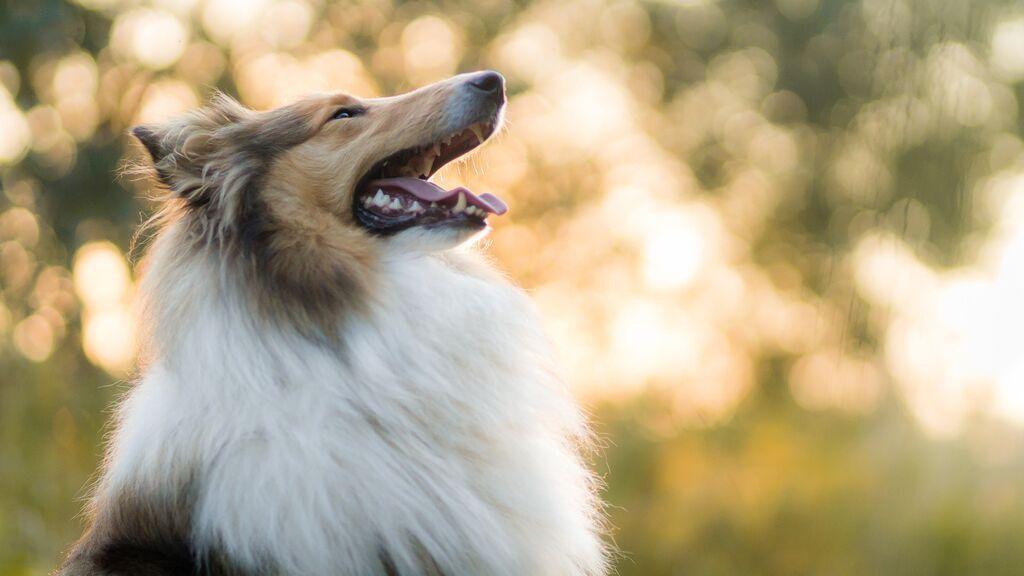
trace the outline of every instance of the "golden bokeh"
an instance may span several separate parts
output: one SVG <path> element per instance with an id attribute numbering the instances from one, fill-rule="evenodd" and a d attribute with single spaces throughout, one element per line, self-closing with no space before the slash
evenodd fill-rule
<path id="1" fill-rule="evenodd" d="M 77 530 L 77 498 L 97 464 L 104 424 L 136 356 L 134 230 L 154 209 L 147 183 L 124 172 L 125 163 L 145 159 L 126 133 L 134 123 L 157 123 L 200 105 L 219 89 L 262 111 L 312 92 L 341 91 L 380 97 L 470 70 L 496 68 L 508 78 L 507 125 L 494 141 L 466 162 L 443 169 L 436 180 L 502 196 L 513 210 L 494 224 L 486 249 L 536 303 L 573 391 L 591 412 L 603 452 L 593 463 L 607 483 L 610 522 L 625 553 L 617 565 L 620 574 L 1012 574 L 1024 557 L 1014 542 L 1024 524 L 1024 171 L 1024 10 L 1014 2 L 872 0 L 672 1 L 611 0 L 438 2 L 298 0 L 43 0 L 0 10 L 0 362 L 0 542 L 0 575 L 46 574 Z"/>
<path id="2" fill-rule="evenodd" d="M 128 265 L 119 249 L 114 244 L 100 241 L 88 243 L 79 248 L 74 257 L 73 272 L 75 289 L 83 305 L 82 322 L 82 347 L 87 358 L 113 375 L 118 376 L 124 375 L 130 367 L 136 349 L 134 319 L 130 312 L 133 287 Z"/>

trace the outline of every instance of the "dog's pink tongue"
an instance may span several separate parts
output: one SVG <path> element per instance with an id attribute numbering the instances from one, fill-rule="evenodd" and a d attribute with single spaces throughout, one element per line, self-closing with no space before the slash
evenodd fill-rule
<path id="1" fill-rule="evenodd" d="M 402 177 L 372 180 L 366 185 L 371 193 L 379 188 L 386 192 L 401 191 L 412 195 L 427 202 L 442 202 L 446 204 L 456 202 L 460 193 L 465 195 L 468 204 L 484 210 L 495 215 L 502 215 L 508 211 L 507 205 L 498 197 L 487 192 L 478 196 L 463 187 L 457 187 L 451 190 L 446 190 L 435 184 L 419 178 Z"/>

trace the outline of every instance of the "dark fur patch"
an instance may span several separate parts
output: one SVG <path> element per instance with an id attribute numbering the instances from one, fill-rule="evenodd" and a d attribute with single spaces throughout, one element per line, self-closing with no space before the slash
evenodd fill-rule
<path id="1" fill-rule="evenodd" d="M 343 310 L 357 310 L 366 295 L 365 277 L 367 273 L 366 264 L 357 261 L 340 249 L 329 253 L 332 247 L 320 245 L 315 238 L 304 237 L 284 229 L 283 223 L 276 222 L 258 194 L 250 194 L 246 198 L 238 231 L 238 240 L 240 271 L 263 316 L 295 328 L 306 337 L 331 341 L 336 333 Z"/>
<path id="2" fill-rule="evenodd" d="M 98 502 L 95 516 L 88 531 L 75 545 L 57 576 L 256 576 L 234 566 L 221 555 L 208 553 L 201 557 L 197 554 L 191 539 L 191 512 L 194 499 L 191 482 L 186 482 L 178 493 L 171 495 L 161 495 L 124 491 L 115 498 Z"/>
<path id="3" fill-rule="evenodd" d="M 418 546 L 419 560 L 420 567 L 414 575 L 407 576 L 445 576 L 431 556 L 426 551 L 422 546 Z M 383 566 L 384 570 L 386 576 L 406 576 L 401 573 L 395 565 L 394 561 L 390 554 L 385 550 L 381 549 L 378 555 Z"/>
<path id="4" fill-rule="evenodd" d="M 379 555 L 386 576 L 401 576 L 394 563 L 389 553 L 385 550 L 380 550 Z"/>

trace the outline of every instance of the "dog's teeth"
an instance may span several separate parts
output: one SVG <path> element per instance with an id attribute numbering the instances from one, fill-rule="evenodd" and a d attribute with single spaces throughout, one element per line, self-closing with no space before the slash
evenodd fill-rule
<path id="1" fill-rule="evenodd" d="M 424 177 L 428 176 L 433 164 L 433 157 L 427 152 L 415 160 L 414 176 L 419 177 Z"/>
<path id="2" fill-rule="evenodd" d="M 453 212 L 457 214 L 462 212 L 466 207 L 467 203 L 466 198 L 464 193 L 460 192 L 458 198 L 457 202 L 453 208 Z"/>
<path id="3" fill-rule="evenodd" d="M 469 128 L 473 133 L 476 137 L 479 143 L 483 143 L 484 139 L 481 128 L 479 124 L 475 124 L 469 127 Z"/>
<path id="4" fill-rule="evenodd" d="M 430 207 L 430 208 L 435 209 L 437 208 L 437 206 L 436 202 L 431 202 Z"/>
<path id="5" fill-rule="evenodd" d="M 402 208 L 401 202 L 400 202 L 398 198 L 395 198 L 388 207 L 390 209 L 394 210 L 398 210 Z"/>
<path id="6" fill-rule="evenodd" d="M 369 196 L 365 196 L 363 201 L 363 205 L 366 207 L 370 207 L 373 203 L 373 198 Z"/>
<path id="7" fill-rule="evenodd" d="M 387 205 L 389 197 L 388 195 L 384 194 L 382 190 L 378 189 L 376 194 L 373 199 L 373 203 L 380 207 Z"/>
<path id="8" fill-rule="evenodd" d="M 423 207 L 417 202 L 419 201 L 413 201 L 409 208 L 410 211 L 417 212 L 417 213 L 423 210 Z"/>

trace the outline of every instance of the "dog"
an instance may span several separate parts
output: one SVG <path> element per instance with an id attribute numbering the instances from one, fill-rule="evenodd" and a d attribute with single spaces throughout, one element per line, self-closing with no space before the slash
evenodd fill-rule
<path id="1" fill-rule="evenodd" d="M 203 108 L 159 126 L 138 126 L 131 131 L 148 152 L 147 166 L 164 198 L 140 283 L 142 349 L 137 383 L 120 403 L 105 463 L 88 508 L 89 526 L 57 573 L 62 576 L 139 575 L 417 575 L 600 576 L 609 568 L 597 482 L 582 460 L 590 441 L 587 423 L 560 380 L 531 301 L 490 266 L 473 244 L 507 207 L 497 196 L 441 187 L 428 180 L 439 168 L 479 147 L 500 128 L 506 99 L 504 77 L 489 71 L 460 75 L 393 98 L 363 99 L 344 94 L 317 95 L 267 112 L 254 112 L 221 94 Z"/>

